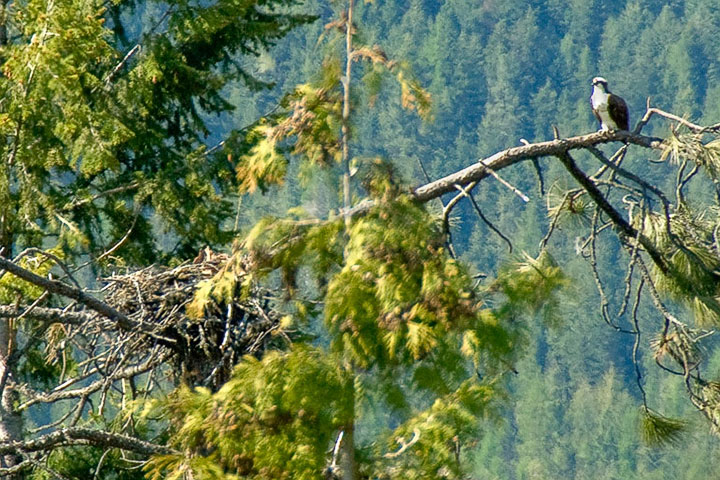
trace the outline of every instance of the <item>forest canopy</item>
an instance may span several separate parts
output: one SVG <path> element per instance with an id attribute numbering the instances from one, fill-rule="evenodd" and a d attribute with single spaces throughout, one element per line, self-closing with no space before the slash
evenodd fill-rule
<path id="1" fill-rule="evenodd" d="M 715 474 L 720 403 L 715 329 L 720 319 L 720 216 L 720 96 L 718 92 L 720 10 L 711 0 L 601 2 L 590 0 L 525 2 L 216 0 L 199 2 L 34 0 L 0 4 L 0 127 L 6 139 L 0 148 L 0 476 L 11 478 L 376 478 L 693 478 Z M 591 78 L 602 75 L 630 107 L 630 131 L 601 131 L 590 110 Z"/>

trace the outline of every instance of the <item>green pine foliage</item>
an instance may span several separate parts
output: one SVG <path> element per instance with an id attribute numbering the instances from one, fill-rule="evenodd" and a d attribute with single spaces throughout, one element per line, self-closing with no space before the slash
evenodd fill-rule
<path id="1" fill-rule="evenodd" d="M 642 433 L 644 441 L 650 445 L 659 445 L 676 444 L 680 442 L 682 434 L 686 429 L 686 423 L 680 420 L 669 418 L 648 409 L 643 409 L 642 420 Z"/>
<path id="2" fill-rule="evenodd" d="M 176 236 L 176 253 L 188 254 L 202 245 L 230 239 L 224 220 L 232 215 L 227 198 L 237 185 L 225 154 L 207 152 L 208 119 L 233 108 L 222 95 L 228 83 L 241 81 L 253 88 L 263 84 L 241 60 L 244 55 L 257 56 L 295 26 L 313 20 L 312 16 L 283 13 L 294 1 L 170 3 L 153 27 L 138 31 L 132 11 L 136 2 L 32 1 L 7 11 L 11 41 L 1 47 L 3 60 L 0 90 L 5 100 L 0 108 L 0 128 L 7 139 L 0 152 L 5 159 L 0 175 L 0 242 L 6 250 L 42 245 L 49 237 L 76 254 L 99 255 L 127 235 L 114 255 L 132 261 L 147 261 L 156 255 L 153 223 Z"/>
<path id="3" fill-rule="evenodd" d="M 347 371 L 340 367 L 333 357 L 314 347 L 296 345 L 289 353 L 270 352 L 260 360 L 248 357 L 236 367 L 233 378 L 214 394 L 206 389 L 181 388 L 171 396 L 165 406 L 171 419 L 173 434 L 170 445 L 181 453 L 154 457 L 145 468 L 150 479 L 179 479 L 191 474 L 195 478 L 222 479 L 240 478 L 255 479 L 319 479 L 327 464 L 327 450 L 332 444 L 338 431 L 352 420 L 353 384 Z"/>
<path id="4" fill-rule="evenodd" d="M 670 360 L 678 332 L 667 334 L 657 356 L 640 354 L 644 385 L 656 411 L 636 408 L 641 401 L 629 355 L 634 337 L 616 333 L 600 319 L 595 282 L 575 248 L 593 215 L 593 204 L 583 194 L 567 198 L 562 169 L 551 159 L 541 160 L 551 219 L 558 215 L 557 232 L 542 252 L 536 247 L 549 222 L 531 167 L 503 171 L 501 175 L 533 198 L 525 207 L 490 179 L 473 192 L 487 217 L 529 257 L 506 261 L 507 246 L 463 203 L 453 211 L 453 243 L 462 260 L 450 259 L 438 218 L 400 194 L 410 187 L 396 179 L 398 171 L 414 185 L 424 182 L 418 159 L 433 179 L 521 141 L 550 140 L 554 124 L 565 137 L 597 129 L 588 107 L 589 79 L 602 74 L 630 105 L 632 125 L 642 116 L 647 101 L 699 123 L 716 123 L 720 117 L 718 14 L 716 0 L 602 2 L 595 0 L 505 2 L 376 0 L 375 5 L 357 5 L 358 61 L 352 67 L 368 89 L 353 88 L 351 137 L 355 200 L 370 194 L 380 205 L 347 229 L 337 216 L 341 79 L 343 32 L 318 22 L 294 33 L 269 55 L 254 56 L 309 16 L 280 14 L 272 7 L 293 6 L 294 2 L 175 2 L 165 3 L 34 1 L 11 13 L 11 43 L 2 47 L 0 129 L 5 136 L 0 171 L 0 247 L 60 245 L 65 252 L 99 254 L 131 232 L 113 256 L 130 264 L 157 258 L 160 233 L 167 231 L 165 249 L 186 257 L 203 244 L 230 241 L 228 218 L 237 215 L 247 233 L 243 247 L 256 262 L 258 279 L 281 281 L 293 301 L 293 326 L 321 332 L 311 344 L 238 366 L 233 393 L 182 390 L 171 400 L 172 444 L 182 454 L 154 459 L 147 473 L 158 479 L 191 471 L 211 478 L 321 476 L 344 421 L 358 419 L 357 459 L 364 475 L 374 478 L 459 478 L 472 468 L 478 478 L 714 478 L 719 467 L 717 441 L 675 419 L 690 414 L 681 381 L 659 373 L 654 361 Z M 700 212 L 715 198 L 691 183 L 684 192 L 686 205 L 667 219 L 657 198 L 650 195 L 656 213 L 636 213 L 630 220 L 669 257 L 676 277 L 653 276 L 673 312 L 708 328 L 718 324 L 717 257 L 715 210 Z M 716 184 L 718 176 L 716 145 L 670 131 L 666 163 L 628 156 L 622 165 L 655 185 L 670 186 L 684 160 L 692 157 Z M 611 241 L 597 252 L 601 280 L 611 301 L 621 298 L 627 256 Z M 61 342 L 61 332 L 50 330 L 28 357 L 26 376 L 42 383 L 58 375 L 59 360 L 43 347 Z M 208 300 L 243 291 L 231 269 L 203 285 L 190 309 L 200 317 Z M 340 397 L 315 391 L 316 378 L 302 374 L 305 369 L 337 387 L 352 378 L 355 387 L 333 411 L 355 408 L 338 421 L 319 404 Z M 89 452 L 83 469 L 63 470 L 82 455 L 68 451 L 51 466 L 69 477 L 86 478 L 102 452 Z M 481 420 L 505 386 L 515 400 L 498 409 L 506 421 L 489 425 Z M 3 299 L 36 298 L 39 292 L 2 278 Z M 659 319 L 643 304 L 639 308 L 642 350 Z M 436 120 L 429 125 L 403 113 L 411 100 Z M 305 400 L 329 424 L 309 424 L 299 414 Z M 718 372 L 718 356 L 698 349 L 706 373 Z M 717 385 L 710 381 L 697 394 L 717 405 Z M 667 137 L 664 123 L 652 121 L 644 132 Z M 430 112 L 423 92 L 401 80 L 427 85 L 433 101 Z M 328 5 L 312 0 L 305 11 L 329 14 Z M 236 192 L 263 192 L 234 205 Z M 489 274 L 490 280 L 475 288 L 475 271 Z M 211 147 L 219 136 L 236 129 L 219 149 Z M 596 167 L 591 156 L 578 154 L 579 165 Z M 623 329 L 633 329 L 629 314 L 616 319 Z M 296 393 L 295 400 L 276 393 L 277 385 Z M 306 385 L 295 385 L 285 368 L 299 374 Z M 282 415 L 268 412 L 270 401 L 282 406 Z M 256 123 L 279 99 L 282 106 Z M 137 42 L 143 49 L 122 60 Z M 316 45 L 320 31 L 328 41 Z"/>
<path id="5" fill-rule="evenodd" d="M 499 379 L 511 368 L 522 341 L 523 321 L 555 302 L 554 295 L 564 283 L 563 274 L 547 253 L 506 268 L 492 287 L 480 290 L 464 264 L 450 256 L 442 221 L 410 197 L 394 166 L 382 157 L 356 155 L 350 162 L 355 195 L 367 195 L 374 203 L 366 213 L 348 220 L 329 212 L 319 218 L 294 207 L 285 218 L 267 217 L 256 224 L 239 244 L 236 255 L 247 254 L 257 274 L 271 279 L 276 271 L 288 296 L 299 309 L 309 313 L 310 325 L 292 321 L 294 327 L 317 329 L 321 320 L 324 327 L 314 347 L 298 341 L 290 352 L 267 353 L 261 360 L 246 359 L 236 369 L 233 379 L 218 392 L 181 389 L 167 407 L 171 425 L 171 444 L 189 455 L 156 456 L 148 468 L 151 478 L 176 478 L 184 471 L 211 478 L 319 478 L 324 468 L 351 461 L 360 474 L 373 478 L 463 478 L 468 470 L 467 454 L 481 430 L 478 419 L 489 415 L 502 390 Z M 341 93 L 351 79 L 340 78 L 339 61 L 331 55 L 316 82 L 298 87 L 280 105 L 286 110 L 258 123 L 249 133 L 250 148 L 246 150 L 236 171 L 243 191 L 265 190 L 284 181 L 291 161 L 336 172 L 334 165 L 343 160 L 339 132 L 347 106 Z M 379 100 L 377 65 L 393 75 L 400 85 L 399 106 L 428 115 L 429 96 L 408 75 L 406 65 L 390 59 L 381 48 L 358 45 L 348 54 L 370 66 L 369 102 Z M 227 290 L 229 269 L 200 288 L 190 310 L 200 316 L 205 302 Z M 351 442 L 351 454 L 333 443 L 341 431 Z M 368 425 L 366 413 L 386 409 L 388 416 Z M 327 28 L 340 28 L 345 25 L 339 20 Z M 364 443 L 354 431 L 366 431 Z M 306 306 L 321 303 L 322 312 Z"/>

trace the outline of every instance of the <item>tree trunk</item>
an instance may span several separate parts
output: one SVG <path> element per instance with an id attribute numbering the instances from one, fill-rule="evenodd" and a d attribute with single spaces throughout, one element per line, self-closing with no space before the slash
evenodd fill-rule
<path id="1" fill-rule="evenodd" d="M 354 424 L 349 424 L 344 429 L 344 434 L 341 449 L 341 462 L 342 480 L 354 480 L 358 479 L 358 474 L 357 465 L 355 460 L 354 431 Z"/>
<path id="2" fill-rule="evenodd" d="M 342 153 L 343 175 L 343 203 L 346 228 L 349 228 L 351 216 L 350 217 L 351 196 L 350 173 L 350 162 L 349 143 L 350 127 L 349 123 L 350 115 L 350 88 L 352 69 L 352 55 L 353 49 L 352 45 L 354 0 L 349 0 L 348 4 L 346 28 L 346 64 L 345 75 L 342 81 L 343 87 L 343 99 L 342 122 Z"/>
<path id="3" fill-rule="evenodd" d="M 352 413 L 351 418 L 343 428 L 344 434 L 341 445 L 341 450 L 340 463 L 342 475 L 342 480 L 355 480 L 359 479 L 359 474 L 355 456 L 354 428 L 356 415 L 355 388 L 355 374 L 352 367 L 348 365 L 346 367 L 350 373 L 347 380 L 347 386 L 351 394 L 351 400 L 350 410 Z"/>
<path id="4" fill-rule="evenodd" d="M 13 325 L 14 319 L 0 319 L 0 443 L 22 441 L 22 419 L 20 413 L 16 411 L 14 407 L 17 403 L 17 392 L 8 386 L 8 381 L 12 376 L 12 364 L 10 360 L 15 339 L 15 330 Z M 17 454 L 8 454 L 0 457 L 0 468 L 9 468 L 18 464 L 22 460 Z M 8 479 L 20 479 L 20 474 L 4 477 Z"/>

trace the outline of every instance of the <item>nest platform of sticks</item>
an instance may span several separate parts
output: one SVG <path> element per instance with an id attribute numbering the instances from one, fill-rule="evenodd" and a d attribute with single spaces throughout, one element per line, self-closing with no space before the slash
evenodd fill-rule
<path id="1" fill-rule="evenodd" d="M 271 291 L 256 285 L 249 286 L 244 282 L 246 259 L 234 257 L 204 249 L 193 262 L 188 261 L 174 268 L 152 267 L 122 274 L 114 274 L 101 280 L 105 283 L 104 292 L 107 303 L 133 320 L 153 326 L 157 336 L 152 336 L 143 331 L 127 333 L 138 342 L 151 342 L 159 343 L 175 359 L 177 372 L 187 384 L 217 388 L 226 381 L 234 364 L 245 354 L 259 354 L 278 338 L 280 314 L 271 308 Z M 188 316 L 188 310 L 201 284 L 217 278 L 219 273 L 233 286 L 233 290 L 220 299 L 215 295 L 207 295 L 203 302 L 201 315 Z M 228 268 L 228 262 L 234 262 L 235 268 Z"/>

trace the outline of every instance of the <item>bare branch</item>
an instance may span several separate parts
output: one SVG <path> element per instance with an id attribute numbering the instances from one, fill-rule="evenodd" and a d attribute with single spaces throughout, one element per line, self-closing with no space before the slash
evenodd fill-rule
<path id="1" fill-rule="evenodd" d="M 491 168 L 486 165 L 482 159 L 479 163 L 481 165 L 497 180 L 503 185 L 509 189 L 526 203 L 530 200 L 527 196 L 518 189 L 508 182 L 501 177 Z"/>
<path id="2" fill-rule="evenodd" d="M 522 161 L 548 156 L 555 156 L 574 150 L 605 143 L 624 141 L 647 148 L 662 149 L 663 140 L 659 138 L 643 136 L 621 131 L 602 131 L 585 135 L 510 148 L 497 153 L 459 171 L 435 181 L 417 188 L 413 192 L 414 197 L 419 201 L 424 202 L 436 197 L 454 190 L 456 184 L 464 186 L 474 181 L 478 181 L 490 175 L 489 170 L 497 171 Z"/>
<path id="3" fill-rule="evenodd" d="M 593 200 L 600 208 L 612 221 L 620 231 L 621 236 L 630 237 L 637 237 L 640 243 L 656 265 L 663 273 L 670 274 L 670 269 L 662 256 L 655 246 L 643 235 L 630 225 L 608 201 L 605 197 L 598 189 L 594 182 L 581 171 L 567 152 L 563 152 L 557 155 L 557 156 L 569 172 L 587 192 Z"/>
<path id="4" fill-rule="evenodd" d="M 139 182 L 134 182 L 129 184 L 106 190 L 87 198 L 78 199 L 65 206 L 61 211 L 66 212 L 87 204 L 93 203 L 101 198 L 112 195 L 138 189 L 142 184 Z"/>
<path id="5" fill-rule="evenodd" d="M 632 315 L 635 331 L 635 339 L 632 351 L 632 360 L 636 374 L 636 383 L 641 393 L 643 404 L 646 409 L 648 409 L 646 392 L 643 386 L 642 377 L 642 372 L 641 372 L 637 354 L 639 349 L 641 333 L 637 314 L 640 303 L 643 285 L 645 280 L 641 278 L 637 291 L 634 305 L 632 311 Z"/>
<path id="6" fill-rule="evenodd" d="M 402 446 L 396 451 L 391 453 L 386 453 L 383 458 L 396 458 L 417 442 L 420 438 L 420 431 L 416 428 L 413 432 L 413 437 L 409 441 L 405 442 L 404 439 L 398 439 L 398 443 Z"/>
<path id="7" fill-rule="evenodd" d="M 65 428 L 36 438 L 31 440 L 0 443 L 0 455 L 45 451 L 59 446 L 78 445 L 92 445 L 117 448 L 146 455 L 161 454 L 177 454 L 181 453 L 168 447 L 141 440 L 130 436 L 85 428 Z"/>
<path id="8" fill-rule="evenodd" d="M 167 353 L 163 355 L 157 355 L 151 354 L 147 360 L 142 363 L 130 366 L 121 370 L 116 369 L 114 373 L 106 376 L 84 387 L 73 390 L 64 390 L 69 386 L 88 377 L 85 375 L 70 379 L 57 387 L 52 391 L 48 393 L 37 393 L 22 389 L 31 399 L 17 407 L 18 410 L 23 410 L 37 403 L 51 403 L 60 400 L 75 398 L 85 397 L 100 390 L 108 383 L 118 380 L 133 377 L 149 371 L 160 365 L 169 359 L 171 354 Z"/>
<path id="9" fill-rule="evenodd" d="M 711 126 L 701 126 L 693 123 L 683 118 L 656 108 L 648 108 L 644 117 L 640 124 L 638 126 L 646 124 L 649 119 L 654 115 L 658 115 L 674 121 L 686 127 L 694 133 L 716 132 L 720 131 L 720 124 L 716 124 Z"/>
<path id="10" fill-rule="evenodd" d="M 0 318 L 14 318 L 23 316 L 28 318 L 55 323 L 61 323 L 71 325 L 80 325 L 93 319 L 92 315 L 85 312 L 80 312 L 66 311 L 59 308 L 29 307 L 5 305 L 0 305 Z"/>
<path id="11" fill-rule="evenodd" d="M 77 301 L 94 311 L 116 322 L 119 327 L 125 330 L 141 330 L 153 336 L 157 336 L 154 332 L 155 328 L 151 325 L 133 320 L 109 305 L 89 295 L 82 290 L 58 281 L 47 279 L 19 266 L 6 258 L 0 257 L 0 267 L 21 279 L 52 292 Z M 164 341 L 170 341 L 170 339 L 163 338 Z"/>
<path id="12" fill-rule="evenodd" d="M 490 175 L 490 170 L 497 171 L 511 166 L 523 161 L 536 159 L 548 156 L 556 156 L 573 150 L 584 149 L 596 145 L 614 142 L 626 142 L 650 149 L 662 150 L 664 144 L 661 138 L 645 136 L 624 131 L 601 131 L 585 135 L 537 143 L 515 147 L 498 152 L 461 170 L 429 183 L 415 188 L 411 193 L 416 200 L 423 203 L 456 190 L 455 185 L 466 186 L 471 189 L 481 180 Z M 366 199 L 342 214 L 351 216 L 364 214 L 373 207 L 374 202 Z"/>
<path id="13" fill-rule="evenodd" d="M 480 218 L 484 223 L 507 243 L 510 254 L 513 250 L 513 246 L 510 240 L 491 222 L 486 218 L 475 199 L 473 195 L 464 188 L 458 185 L 455 187 L 460 191 L 462 195 L 467 197 L 471 202 L 476 212 Z"/>

